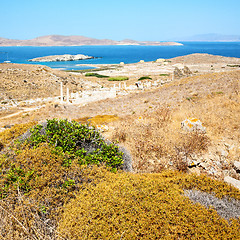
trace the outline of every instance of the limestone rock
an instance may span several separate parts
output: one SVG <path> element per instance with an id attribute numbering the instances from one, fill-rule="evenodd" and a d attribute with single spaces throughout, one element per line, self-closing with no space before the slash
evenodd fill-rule
<path id="1" fill-rule="evenodd" d="M 175 79 L 176 78 L 181 78 L 183 75 L 182 71 L 177 67 L 176 66 L 173 73 Z"/>
<path id="2" fill-rule="evenodd" d="M 105 132 L 109 130 L 109 127 L 106 125 L 97 125 L 96 128 L 101 132 Z"/>
<path id="3" fill-rule="evenodd" d="M 203 169 L 208 169 L 209 168 L 209 164 L 204 162 L 201 162 L 200 165 Z"/>
<path id="4" fill-rule="evenodd" d="M 119 151 L 123 153 L 123 166 L 122 166 L 124 171 L 131 172 L 133 172 L 132 159 L 130 152 L 123 146 L 119 146 Z"/>
<path id="5" fill-rule="evenodd" d="M 182 129 L 189 132 L 197 131 L 198 132 L 205 133 L 207 128 L 203 127 L 202 123 L 199 119 L 195 118 L 188 118 L 184 120 L 181 124 Z"/>
<path id="6" fill-rule="evenodd" d="M 192 73 L 188 67 L 186 66 L 184 66 L 183 70 L 183 74 L 188 76 L 192 74 Z"/>
<path id="7" fill-rule="evenodd" d="M 225 197 L 221 199 L 218 198 L 213 194 L 208 193 L 193 189 L 189 190 L 184 190 L 184 195 L 190 198 L 193 202 L 197 202 L 199 203 L 207 208 L 212 207 L 216 210 L 219 215 L 227 220 L 229 220 L 232 218 L 239 218 L 240 216 L 240 201 L 233 198 L 229 198 Z"/>
<path id="8" fill-rule="evenodd" d="M 240 174 L 240 162 L 238 161 L 234 161 L 233 166 L 234 164 L 234 167 L 238 174 L 239 172 Z"/>
<path id="9" fill-rule="evenodd" d="M 166 59 L 160 58 L 155 61 L 158 63 L 163 63 L 165 60 Z"/>
<path id="10" fill-rule="evenodd" d="M 240 190 L 240 181 L 236 179 L 229 176 L 226 176 L 224 179 L 224 181 L 232 185 Z"/>

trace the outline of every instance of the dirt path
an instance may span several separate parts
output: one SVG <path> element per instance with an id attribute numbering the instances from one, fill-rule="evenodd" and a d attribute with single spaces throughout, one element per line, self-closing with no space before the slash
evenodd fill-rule
<path id="1" fill-rule="evenodd" d="M 23 110 L 16 112 L 12 114 L 10 114 L 6 116 L 0 118 L 0 120 L 2 120 L 14 117 L 15 116 L 17 116 L 23 113 L 27 113 L 33 111 L 41 109 L 41 108 L 45 106 L 36 106 L 38 107 L 28 108 L 24 108 Z"/>

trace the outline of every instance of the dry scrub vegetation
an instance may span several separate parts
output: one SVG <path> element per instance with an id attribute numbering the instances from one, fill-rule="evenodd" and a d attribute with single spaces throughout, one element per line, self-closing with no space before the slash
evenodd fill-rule
<path id="1" fill-rule="evenodd" d="M 70 157 L 56 150 L 46 143 L 42 143 L 34 147 L 30 144 L 23 144 L 17 140 L 20 134 L 34 123 L 26 125 L 15 125 L 14 130 L 17 138 L 13 137 L 13 128 L 0 133 L 0 141 L 5 142 L 1 153 L 0 160 L 1 171 L 0 178 L 0 189 L 1 193 L 0 208 L 0 235 L 2 239 L 160 239 L 207 239 L 211 238 L 220 239 L 238 239 L 240 223 L 238 215 L 229 221 L 221 218 L 213 208 L 208 209 L 201 205 L 192 203 L 184 194 L 184 189 L 195 189 L 214 194 L 218 198 L 226 197 L 240 200 L 240 195 L 238 190 L 222 182 L 211 179 L 203 175 L 198 176 L 177 171 L 163 171 L 154 174 L 126 173 L 120 171 L 113 173 L 105 165 L 82 165 L 74 159 L 70 162 L 65 160 Z M 145 145 L 141 133 L 135 136 L 135 142 L 138 136 L 138 143 L 142 143 L 142 151 L 139 147 L 140 162 L 138 167 L 139 171 L 147 171 L 150 166 L 147 162 L 144 170 L 144 155 L 153 160 L 171 154 L 171 149 L 166 145 L 154 144 L 154 141 L 162 142 L 162 138 L 158 134 L 154 135 L 145 128 L 146 140 L 149 146 Z M 169 110 L 161 109 L 152 115 L 151 127 L 163 131 L 172 120 Z M 177 145 L 192 151 L 204 151 L 206 147 L 201 135 L 192 134 Z M 120 141 L 127 142 L 129 136 L 122 133 Z M 160 162 L 156 171 L 161 171 L 164 167 Z M 191 142 L 197 139 L 197 144 Z M 133 152 L 134 158 L 138 152 Z M 154 117 L 159 121 L 153 121 Z M 144 118 L 136 121 L 144 121 Z M 176 139 L 170 139 L 176 143 Z"/>
<path id="2" fill-rule="evenodd" d="M 121 125 L 114 132 L 112 138 L 127 146 L 132 153 L 135 165 L 134 164 L 134 169 L 139 172 L 158 172 L 165 168 L 169 168 L 170 164 L 174 164 L 178 170 L 187 170 L 187 165 L 179 154 L 184 154 L 186 158 L 187 155 L 196 152 L 200 152 L 206 150 L 208 146 L 209 140 L 205 134 L 199 133 L 187 133 L 180 131 L 180 125 L 176 125 L 175 121 L 172 118 L 172 114 L 170 110 L 166 108 L 162 108 L 150 114 L 144 114 L 140 117 L 136 119 L 135 116 L 130 117 L 121 123 Z"/>
<path id="3" fill-rule="evenodd" d="M 14 126 L 0 133 L 0 190 L 1 194 L 0 207 L 0 239 L 7 239 L 197 239 L 239 239 L 240 218 L 239 208 L 233 209 L 234 219 L 226 219 L 215 210 L 213 206 L 208 209 L 204 201 L 205 193 L 212 194 L 218 199 L 235 199 L 239 207 L 240 192 L 224 182 L 199 174 L 189 174 L 189 160 L 193 156 L 206 156 L 211 153 L 217 153 L 224 143 L 233 146 L 227 153 L 227 169 L 233 160 L 240 160 L 240 96 L 239 71 L 226 73 L 207 74 L 180 79 L 153 90 L 89 104 L 85 106 L 58 106 L 50 105 L 19 121 L 27 123 Z M 94 125 L 105 124 L 109 127 L 109 131 L 103 134 L 107 138 L 128 149 L 132 156 L 134 173 L 127 173 L 120 170 L 114 173 L 104 164 L 92 165 L 81 165 L 75 158 L 68 161 L 71 157 L 68 153 L 63 154 L 44 142 L 36 146 L 18 143 L 17 138 L 35 124 L 28 120 L 37 121 L 54 117 L 62 118 L 63 116 L 83 122 L 87 121 Z M 181 130 L 181 122 L 190 116 L 200 119 L 206 129 L 206 133 L 194 132 L 188 133 Z M 193 203 L 185 193 L 187 189 L 197 193 L 201 199 L 200 203 Z M 13 124 L 18 120 L 12 119 Z M 215 177 L 221 179 L 221 175 Z"/>
<path id="4" fill-rule="evenodd" d="M 70 239 L 85 239 L 212 239 L 225 239 L 223 238 L 237 239 L 239 232 L 239 221 L 233 220 L 230 225 L 226 220 L 220 218 L 215 210 L 212 209 L 208 210 L 199 204 L 192 204 L 189 199 L 183 196 L 182 187 L 194 187 L 194 180 L 197 187 L 204 188 L 204 186 L 209 179 L 205 178 L 200 178 L 175 172 L 167 172 L 160 174 L 149 174 L 145 175 L 121 174 L 116 175 L 108 174 L 105 181 L 101 182 L 95 186 L 89 186 L 85 189 L 74 199 L 69 202 L 64 208 L 64 213 L 58 229 L 63 235 Z M 211 183 L 223 190 L 224 184 L 212 181 Z M 189 186 L 189 181 L 193 181 L 193 186 Z"/>
<path id="5" fill-rule="evenodd" d="M 184 170 L 184 158 L 186 158 L 191 154 L 198 154 L 205 153 L 209 148 L 214 149 L 215 145 L 223 140 L 234 142 L 238 147 L 240 140 L 240 95 L 229 96 L 224 94 L 209 95 L 208 98 L 195 101 L 190 101 L 186 100 L 179 106 L 174 108 L 164 107 L 150 112 L 148 111 L 139 116 L 138 118 L 134 115 L 123 118 L 122 121 L 112 123 L 115 129 L 111 136 L 113 140 L 117 140 L 128 148 L 133 155 L 134 162 L 134 166 L 137 171 L 145 171 L 155 172 L 167 165 L 171 162 L 178 170 Z M 199 133 L 187 133 L 181 130 L 181 121 L 189 117 L 196 117 L 202 121 L 207 130 L 207 134 Z M 235 160 L 239 159 L 240 155 L 239 149 L 236 147 L 235 151 L 229 154 L 229 160 Z"/>

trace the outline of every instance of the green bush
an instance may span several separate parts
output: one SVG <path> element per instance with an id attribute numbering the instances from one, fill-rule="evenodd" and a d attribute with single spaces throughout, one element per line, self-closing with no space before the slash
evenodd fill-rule
<path id="1" fill-rule="evenodd" d="M 53 119 L 47 121 L 47 125 L 44 130 L 42 125 L 37 125 L 30 130 L 31 135 L 28 140 L 28 143 L 33 147 L 38 147 L 40 143 L 46 142 L 55 148 L 56 153 L 60 153 L 66 156 L 66 160 L 64 163 L 65 165 L 69 165 L 73 159 L 77 159 L 80 164 L 97 164 L 104 163 L 108 166 L 112 167 L 114 171 L 118 168 L 122 166 L 123 162 L 123 153 L 119 151 L 118 146 L 111 144 L 107 144 L 103 139 L 98 131 L 94 127 L 90 127 L 86 125 L 79 124 L 74 121 L 70 122 L 66 120 L 59 120 Z"/>
<path id="2" fill-rule="evenodd" d="M 144 77 L 140 77 L 138 80 L 138 81 L 145 80 L 147 79 L 152 80 L 152 78 L 148 76 L 142 76 Z"/>
<path id="3" fill-rule="evenodd" d="M 169 76 L 169 74 L 161 74 L 158 76 Z"/>
<path id="4" fill-rule="evenodd" d="M 91 77 L 94 76 L 92 77 L 103 78 L 107 78 L 110 76 L 103 75 L 96 73 L 86 73 L 85 76 L 87 77 Z"/>
<path id="5" fill-rule="evenodd" d="M 109 81 L 124 81 L 130 79 L 127 77 L 117 76 L 119 77 L 112 77 L 107 80 Z"/>

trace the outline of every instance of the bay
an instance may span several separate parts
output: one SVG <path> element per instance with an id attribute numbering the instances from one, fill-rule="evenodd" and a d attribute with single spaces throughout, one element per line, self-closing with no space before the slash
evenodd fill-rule
<path id="1" fill-rule="evenodd" d="M 230 57 L 236 57 L 240 58 L 240 42 L 182 42 L 184 46 L 72 46 L 34 47 L 30 46 L 0 47 L 0 63 L 8 60 L 13 63 L 36 64 L 45 65 L 54 68 L 58 68 L 66 70 L 77 70 L 89 68 L 90 67 L 76 66 L 79 64 L 119 64 L 120 62 L 131 63 L 139 62 L 140 60 L 149 61 L 154 61 L 159 58 L 164 58 L 166 59 L 194 53 L 205 53 Z M 94 59 L 66 62 L 52 62 L 40 63 L 28 62 L 28 60 L 37 57 L 53 55 L 61 55 L 63 54 L 82 54 L 97 57 Z"/>

